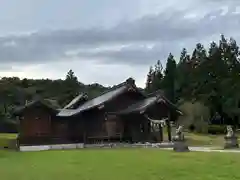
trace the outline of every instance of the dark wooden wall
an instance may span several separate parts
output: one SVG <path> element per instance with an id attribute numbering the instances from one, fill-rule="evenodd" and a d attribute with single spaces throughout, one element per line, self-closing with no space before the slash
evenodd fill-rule
<path id="1" fill-rule="evenodd" d="M 51 128 L 52 130 L 51 137 L 56 138 L 68 138 L 69 127 L 69 123 L 68 119 L 62 119 L 60 120 L 56 120 L 52 121 Z"/>
<path id="2" fill-rule="evenodd" d="M 20 133 L 22 137 L 26 137 L 45 136 L 50 136 L 51 134 L 51 115 L 47 109 L 39 107 L 33 107 L 24 111 L 21 117 L 20 124 Z"/>
<path id="3" fill-rule="evenodd" d="M 85 132 L 86 132 L 85 129 L 85 122 L 81 115 L 78 115 L 78 116 L 70 118 L 69 117 L 68 133 L 71 140 L 75 141 L 79 142 L 77 141 L 82 141 L 84 140 Z"/>
<path id="4" fill-rule="evenodd" d="M 104 124 L 104 117 L 105 111 L 94 108 L 94 109 L 87 111 L 82 114 L 82 116 L 84 123 L 84 127 L 85 135 L 88 137 L 99 136 L 103 135 L 104 131 L 103 122 Z"/>
<path id="5" fill-rule="evenodd" d="M 115 115 L 106 115 L 107 120 L 105 120 L 105 124 L 107 135 L 112 137 L 113 136 L 118 135 L 122 136 L 124 132 L 124 121 L 119 117 Z"/>

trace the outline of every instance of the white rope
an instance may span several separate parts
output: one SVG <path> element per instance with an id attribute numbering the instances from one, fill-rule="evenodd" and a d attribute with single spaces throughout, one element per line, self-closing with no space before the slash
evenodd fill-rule
<path id="1" fill-rule="evenodd" d="M 159 128 L 159 125 L 162 127 L 166 126 L 166 120 L 167 122 L 168 118 L 166 118 L 159 120 L 149 118 L 146 114 L 144 116 L 150 121 L 151 127 L 153 131 L 157 131 L 155 130 Z"/>
<path id="2" fill-rule="evenodd" d="M 167 118 L 166 118 L 159 120 L 149 118 L 146 114 L 145 116 L 148 120 L 154 124 L 166 124 L 166 121 L 169 119 Z"/>

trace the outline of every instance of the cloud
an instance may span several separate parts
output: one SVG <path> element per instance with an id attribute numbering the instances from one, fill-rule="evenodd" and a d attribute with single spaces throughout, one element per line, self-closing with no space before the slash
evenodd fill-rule
<path id="1" fill-rule="evenodd" d="M 193 12 L 188 13 L 185 11 L 173 11 L 167 10 L 155 15 L 148 15 L 133 21 L 123 22 L 111 28 L 94 28 L 86 30 L 77 29 L 71 30 L 41 31 L 26 35 L 12 35 L 0 38 L 0 60 L 4 63 L 45 63 L 49 61 L 60 61 L 72 57 L 69 55 L 65 55 L 70 51 L 81 50 L 73 57 L 77 57 L 81 60 L 97 60 L 113 64 L 118 63 L 137 64 L 151 64 L 154 60 L 165 58 L 170 51 L 179 52 L 181 49 L 182 42 L 187 42 L 193 44 L 203 40 L 214 35 L 224 33 L 227 35 L 236 35 L 239 27 L 240 14 L 236 13 L 232 13 L 233 10 L 223 13 L 223 9 L 219 9 L 202 16 L 187 16 Z M 123 46 L 117 50 L 112 49 L 113 46 Z M 102 51 L 95 51 L 99 49 Z"/>
<path id="2" fill-rule="evenodd" d="M 96 61 L 100 62 L 103 64 L 123 64 L 133 66 L 148 66 L 157 61 L 155 60 L 166 58 L 170 52 L 170 48 L 172 53 L 180 53 L 181 48 L 181 43 L 176 45 L 175 44 L 173 49 L 172 47 L 173 47 L 172 43 L 168 43 L 167 42 L 163 43 L 143 43 L 139 44 L 137 43 L 129 44 L 118 46 L 109 46 L 101 48 L 90 48 L 82 49 L 74 51 L 70 51 L 65 54 L 69 57 L 71 57 L 85 59 L 92 59 Z"/>

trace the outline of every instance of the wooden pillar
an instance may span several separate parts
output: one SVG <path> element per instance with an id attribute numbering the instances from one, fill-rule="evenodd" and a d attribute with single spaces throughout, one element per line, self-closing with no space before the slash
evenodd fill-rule
<path id="1" fill-rule="evenodd" d="M 158 124 L 159 132 L 160 138 L 160 142 L 163 142 L 163 129 L 161 125 L 162 124 Z"/>
<path id="2" fill-rule="evenodd" d="M 151 123 L 148 119 L 147 121 L 147 131 L 150 135 L 151 131 Z"/>
<path id="3" fill-rule="evenodd" d="M 83 142 L 86 143 L 86 133 L 84 129 L 83 138 Z"/>
<path id="4" fill-rule="evenodd" d="M 82 127 L 83 133 L 83 143 L 87 143 L 87 137 L 86 133 L 87 127 L 85 120 L 83 119 L 82 123 L 83 129 Z"/>
<path id="5" fill-rule="evenodd" d="M 170 143 L 172 140 L 172 139 L 171 135 L 172 137 L 171 132 L 171 127 L 170 123 L 171 117 L 171 113 L 169 110 L 168 119 L 166 122 L 167 126 L 168 139 Z"/>
<path id="6" fill-rule="evenodd" d="M 20 119 L 21 121 L 21 117 L 20 116 L 16 116 L 17 128 L 18 135 L 20 138 L 22 131 L 21 124 Z"/>
<path id="7" fill-rule="evenodd" d="M 146 125 L 147 123 L 147 133 L 146 131 L 147 135 L 147 139 L 145 140 L 150 140 L 151 134 L 151 124 L 149 120 L 148 119 Z"/>

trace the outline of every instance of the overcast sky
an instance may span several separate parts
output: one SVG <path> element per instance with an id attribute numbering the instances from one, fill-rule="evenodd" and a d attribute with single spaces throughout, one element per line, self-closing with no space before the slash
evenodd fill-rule
<path id="1" fill-rule="evenodd" d="M 198 42 L 208 45 L 211 40 L 218 40 L 222 33 L 228 37 L 232 36 L 238 41 L 240 37 L 239 31 L 240 27 L 240 0 L 171 0 L 165 1 L 151 0 L 58 0 L 0 0 L 0 59 L 1 63 L 0 70 L 0 76 L 15 76 L 31 78 L 51 78 L 53 79 L 64 78 L 68 70 L 72 69 L 75 73 L 80 81 L 84 83 L 92 83 L 96 82 L 105 85 L 113 85 L 122 82 L 128 77 L 132 77 L 136 79 L 137 85 L 144 87 L 146 76 L 150 65 L 154 64 L 159 58 L 164 64 L 170 51 L 176 56 L 179 56 L 181 49 L 186 46 L 189 50 Z"/>

